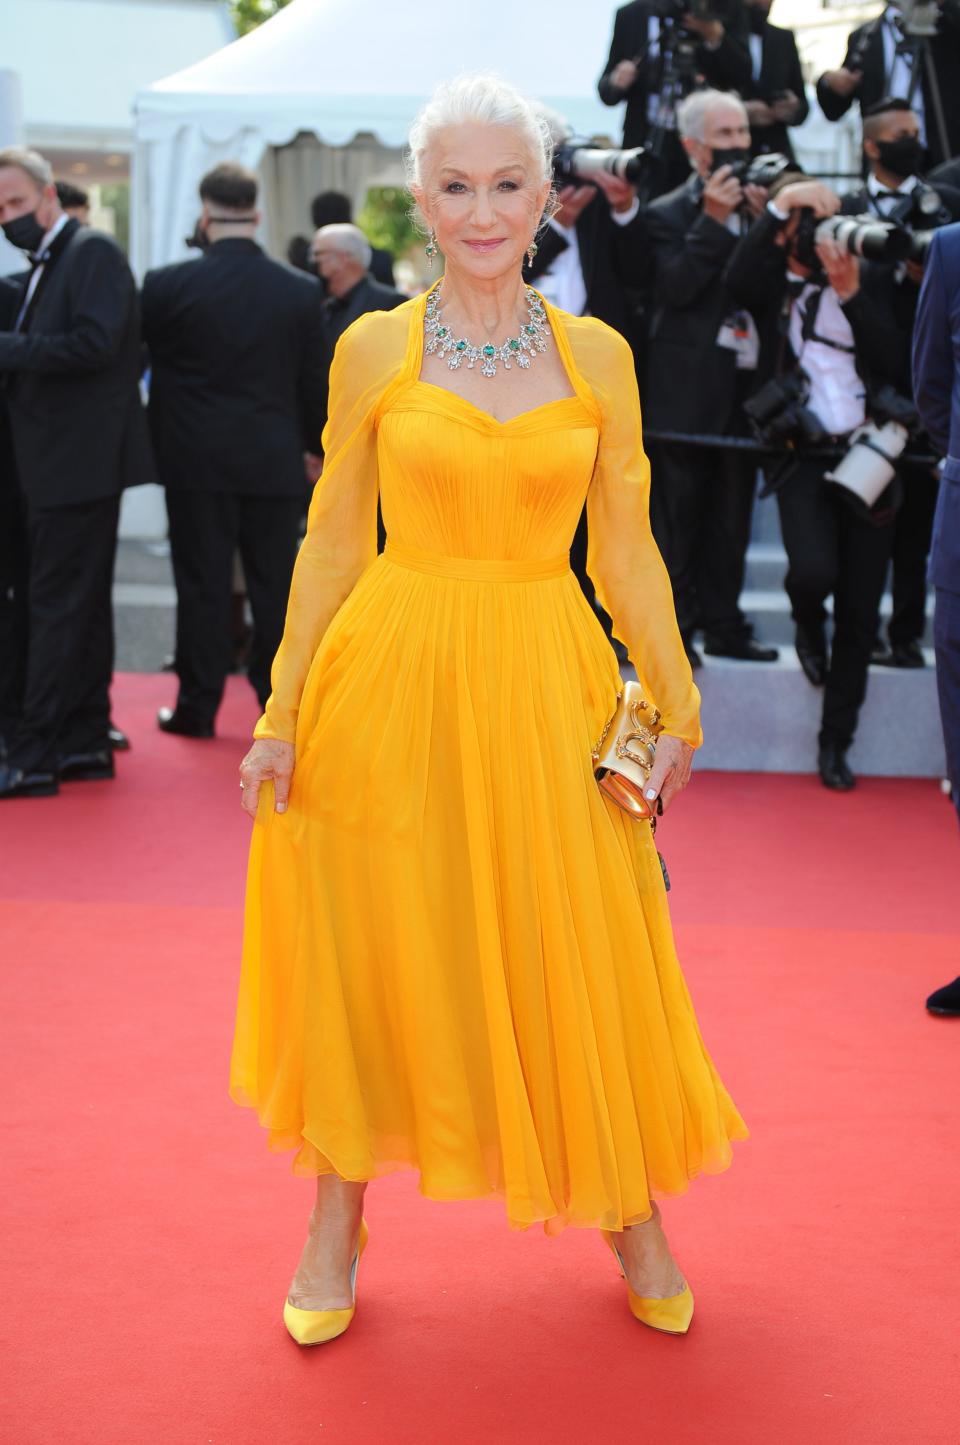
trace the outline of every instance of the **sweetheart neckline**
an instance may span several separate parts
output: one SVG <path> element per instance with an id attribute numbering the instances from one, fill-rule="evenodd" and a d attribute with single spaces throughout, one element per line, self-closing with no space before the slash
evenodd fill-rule
<path id="1" fill-rule="evenodd" d="M 425 387 L 461 403 L 495 427 L 507 427 L 520 420 L 533 416 L 542 411 L 573 401 L 580 401 L 582 406 L 582 400 L 576 392 L 568 396 L 554 399 L 523 411 L 505 420 L 500 420 L 468 399 L 450 389 L 418 377 L 413 379 L 413 385 Z"/>

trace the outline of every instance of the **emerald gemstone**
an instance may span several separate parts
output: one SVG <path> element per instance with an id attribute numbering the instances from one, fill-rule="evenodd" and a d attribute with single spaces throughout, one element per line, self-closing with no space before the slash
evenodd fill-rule
<path id="1" fill-rule="evenodd" d="M 461 352 L 465 350 L 467 346 L 467 342 L 465 340 L 461 340 L 456 343 L 456 350 Z"/>
<path id="2" fill-rule="evenodd" d="M 520 346 L 520 342 L 519 339 L 510 339 L 509 344 L 510 349 L 514 351 L 519 350 Z"/>
<path id="3" fill-rule="evenodd" d="M 437 335 L 441 337 L 448 335 L 448 328 L 440 325 L 437 329 Z"/>
<path id="4" fill-rule="evenodd" d="M 482 349 L 483 356 L 493 357 L 496 352 L 496 348 L 491 344 L 487 344 Z"/>
<path id="5" fill-rule="evenodd" d="M 532 325 L 526 325 L 524 328 L 525 333 L 531 335 L 535 335 L 536 331 L 535 327 Z"/>

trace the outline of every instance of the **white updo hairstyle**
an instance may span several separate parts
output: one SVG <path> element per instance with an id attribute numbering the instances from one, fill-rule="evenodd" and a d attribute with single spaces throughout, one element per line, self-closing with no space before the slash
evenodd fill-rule
<path id="1" fill-rule="evenodd" d="M 550 124 L 539 106 L 493 72 L 461 75 L 438 86 L 411 126 L 405 162 L 408 187 L 424 188 L 426 172 L 425 159 L 438 133 L 449 127 L 466 123 L 477 123 L 511 128 L 519 134 L 534 163 L 535 180 L 539 183 L 552 180 L 553 137 Z M 419 207 L 415 204 L 412 213 L 415 222 L 425 235 L 429 231 Z M 552 191 L 546 203 L 542 226 L 556 208 Z"/>

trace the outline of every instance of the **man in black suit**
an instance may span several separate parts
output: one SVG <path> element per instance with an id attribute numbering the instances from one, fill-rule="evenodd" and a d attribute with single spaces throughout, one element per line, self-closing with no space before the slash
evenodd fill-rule
<path id="1" fill-rule="evenodd" d="M 524 265 L 524 278 L 556 306 L 577 315 L 591 314 L 614 328 L 630 342 L 637 356 L 642 338 L 634 312 L 635 299 L 649 282 L 650 256 L 643 211 L 633 184 L 603 171 L 584 181 L 575 176 L 558 178 L 558 208 L 537 239 L 537 248 L 533 261 Z M 569 141 L 571 131 L 562 116 L 543 105 L 541 111 L 550 127 L 555 149 Z"/>
<path id="2" fill-rule="evenodd" d="M 741 94 L 746 103 L 751 129 L 753 155 L 779 153 L 795 159 L 788 128 L 802 125 L 809 113 L 802 67 L 793 31 L 771 25 L 768 18 L 773 0 L 747 0 L 747 11 L 750 30 L 748 40 L 751 62 L 751 77 Z"/>
<path id="3" fill-rule="evenodd" d="M 750 134 L 744 105 L 732 96 L 709 90 L 692 93 L 678 108 L 679 128 L 695 171 L 683 186 L 651 203 L 646 217 L 654 254 L 653 304 L 644 393 L 645 418 L 648 428 L 694 435 L 742 435 L 741 405 L 753 386 L 759 353 L 759 330 L 749 310 L 735 304 L 723 283 L 723 271 L 746 221 L 745 206 L 759 207 L 766 195 L 752 186 L 746 194 L 730 165 L 749 156 Z M 776 661 L 777 649 L 759 646 L 739 605 L 754 499 L 757 466 L 732 450 L 674 442 L 657 442 L 653 458 L 652 523 L 671 578 L 679 627 L 692 665 L 702 661 L 692 642 L 696 628 L 703 628 L 706 653 L 754 661 Z"/>
<path id="4" fill-rule="evenodd" d="M 326 191 L 317 195 L 311 203 L 311 218 L 315 232 L 329 225 L 338 224 L 352 224 L 353 219 L 351 202 L 346 194 L 335 191 Z M 396 288 L 392 256 L 389 251 L 371 245 L 371 258 L 368 270 L 375 281 L 390 288 Z"/>
<path id="5" fill-rule="evenodd" d="M 939 17 L 936 34 L 928 43 L 936 80 L 934 87 L 923 55 L 912 66 L 910 50 L 905 41 L 899 5 L 889 3 L 880 17 L 852 30 L 842 68 L 825 72 L 817 82 L 817 97 L 824 114 L 831 121 L 839 120 L 857 99 L 863 115 L 883 97 L 897 94 L 910 101 L 920 120 L 921 137 L 927 148 L 928 167 L 939 165 L 960 151 L 960 21 L 947 11 Z"/>
<path id="6" fill-rule="evenodd" d="M 262 706 L 270 692 L 270 665 L 280 640 L 304 500 L 304 453 L 318 451 L 326 391 L 320 291 L 316 281 L 266 257 L 253 238 L 258 222 L 256 176 L 236 165 L 225 162 L 202 178 L 200 232 L 207 242 L 199 260 L 182 262 L 147 274 L 143 289 L 143 333 L 152 363 L 149 415 L 159 469 L 166 492 L 172 561 L 178 597 L 176 655 L 179 691 L 176 707 L 159 710 L 160 729 L 193 737 L 211 737 L 233 653 L 232 588 L 234 553 L 240 551 L 255 627 L 246 670 Z"/>
<path id="7" fill-rule="evenodd" d="M 331 359 L 339 337 L 360 316 L 371 311 L 394 309 L 408 299 L 403 293 L 374 279 L 370 272 L 371 246 L 359 228 L 347 223 L 326 225 L 317 232 L 312 243 L 312 253 L 318 275 L 325 281 L 326 297 L 323 308 L 323 322 L 328 364 Z"/>
<path id="8" fill-rule="evenodd" d="M 0 378 L 5 386 L 24 518 L 27 558 L 26 674 L 0 772 L 0 798 L 53 794 L 61 780 L 104 779 L 114 776 L 109 739 L 109 690 L 113 661 L 111 589 L 121 491 L 126 485 L 152 480 L 149 448 L 138 388 L 140 348 L 136 290 L 129 267 L 114 240 L 67 217 L 60 206 L 48 163 L 33 151 L 0 150 L 0 221 L 8 240 L 31 255 L 32 268 L 21 284 L 15 316 L 0 336 Z"/>
<path id="9" fill-rule="evenodd" d="M 660 145 L 659 164 L 643 188 L 648 197 L 666 193 L 684 181 L 689 167 L 677 132 L 671 99 L 670 69 L 681 72 L 675 85 L 679 97 L 702 83 L 718 90 L 742 90 L 750 81 L 750 60 L 743 0 L 715 0 L 715 18 L 705 19 L 686 13 L 681 21 L 660 19 L 649 0 L 633 0 L 617 9 L 609 56 L 597 86 L 601 101 L 612 106 L 627 100 L 622 143 L 626 147 L 645 145 L 658 138 Z"/>
<path id="10" fill-rule="evenodd" d="M 903 501 L 894 521 L 892 557 L 893 608 L 887 631 L 889 647 L 879 640 L 871 660 L 878 665 L 921 669 L 925 664 L 922 642 L 926 624 L 927 567 L 938 488 L 936 473 L 928 466 L 901 462 L 897 471 L 903 483 Z M 872 214 L 884 219 L 909 219 L 912 197 L 925 189 L 920 177 L 925 162 L 918 115 L 904 98 L 884 97 L 865 110 L 863 120 L 863 147 L 867 176 L 864 186 L 842 197 L 841 212 L 851 215 Z M 918 262 L 865 265 L 861 285 L 877 325 L 884 325 L 874 349 L 876 363 L 887 366 L 885 377 L 905 397 L 911 396 L 911 345 L 923 268 Z M 940 215 L 912 216 L 913 225 L 919 229 L 960 218 L 960 193 L 945 185 L 936 187 L 942 206 Z"/>

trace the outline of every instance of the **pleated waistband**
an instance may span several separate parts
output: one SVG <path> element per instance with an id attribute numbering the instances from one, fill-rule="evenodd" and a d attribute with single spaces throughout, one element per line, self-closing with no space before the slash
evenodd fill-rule
<path id="1" fill-rule="evenodd" d="M 465 580 L 481 580 L 499 582 L 512 581 L 521 582 L 538 581 L 561 577 L 570 570 L 569 554 L 554 558 L 532 560 L 482 559 L 456 557 L 409 547 L 387 540 L 383 556 L 391 563 L 433 575 Z"/>

